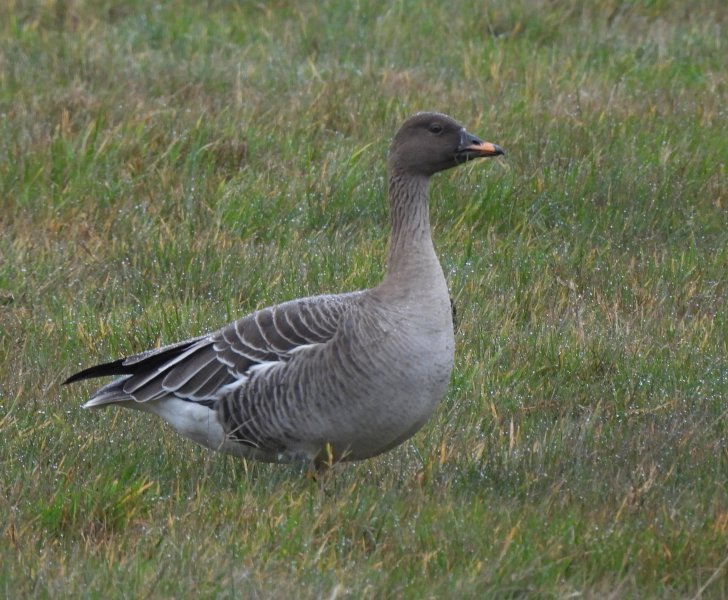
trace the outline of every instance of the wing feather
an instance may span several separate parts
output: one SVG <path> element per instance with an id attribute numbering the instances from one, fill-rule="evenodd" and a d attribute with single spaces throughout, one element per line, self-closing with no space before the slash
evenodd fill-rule
<path id="1" fill-rule="evenodd" d="M 280 334 L 275 324 L 274 314 L 275 308 L 264 310 L 256 312 L 254 322 L 261 336 L 265 341 L 266 347 L 277 353 L 287 353 L 293 347 L 297 345 L 288 340 Z"/>
<path id="2" fill-rule="evenodd" d="M 115 383 L 113 396 L 119 400 L 131 398 L 141 403 L 171 395 L 180 399 L 203 403 L 213 400 L 221 389 L 251 375 L 251 368 L 257 376 L 267 369 L 254 370 L 257 365 L 287 361 L 300 347 L 328 342 L 335 334 L 342 317 L 356 303 L 361 291 L 347 294 L 311 297 L 284 303 L 254 312 L 209 335 L 194 338 L 84 370 L 69 378 L 66 383 L 92 377 L 107 375 L 125 375 Z M 253 407 L 254 402 L 249 402 L 249 410 L 258 411 L 260 407 Z M 108 385 L 101 390 L 110 390 Z"/>
<path id="3" fill-rule="evenodd" d="M 214 372 L 217 368 L 218 361 L 213 347 L 209 343 L 204 346 L 195 348 L 191 351 L 187 352 L 168 364 L 169 369 L 161 382 L 161 386 L 167 391 L 174 392 L 180 389 L 192 379 L 201 373 L 205 374 L 205 379 L 211 375 L 207 371 L 211 368 Z M 184 362 L 184 368 L 179 369 L 171 368 Z"/>
<path id="4" fill-rule="evenodd" d="M 175 395 L 194 400 L 203 399 L 211 399 L 215 397 L 217 392 L 225 385 L 229 384 L 235 379 L 221 362 L 212 362 L 203 370 L 199 371 L 182 386 L 175 391 Z"/>
<path id="5" fill-rule="evenodd" d="M 298 332 L 293 326 L 289 317 L 288 312 L 277 307 L 272 310 L 273 324 L 280 336 L 284 338 L 288 343 L 292 344 L 296 347 L 303 345 L 307 345 L 310 343 L 307 337 Z"/>

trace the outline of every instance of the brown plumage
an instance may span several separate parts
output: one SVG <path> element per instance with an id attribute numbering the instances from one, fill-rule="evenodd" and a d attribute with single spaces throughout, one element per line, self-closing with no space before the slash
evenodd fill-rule
<path id="1" fill-rule="evenodd" d="M 365 459 L 385 451 L 407 439 L 424 424 L 446 392 L 453 364 L 453 313 L 445 280 L 432 244 L 428 208 L 428 179 L 434 174 L 475 158 L 504 154 L 501 148 L 472 136 L 454 119 L 439 113 L 419 113 L 407 120 L 396 134 L 389 153 L 389 199 L 392 231 L 386 276 L 378 286 L 363 291 L 298 299 L 257 311 L 209 334 L 81 371 L 64 383 L 108 375 L 121 376 L 97 391 L 84 406 L 89 408 L 116 405 L 161 415 L 178 433 L 212 449 L 267 461 L 313 460 L 318 461 Z"/>

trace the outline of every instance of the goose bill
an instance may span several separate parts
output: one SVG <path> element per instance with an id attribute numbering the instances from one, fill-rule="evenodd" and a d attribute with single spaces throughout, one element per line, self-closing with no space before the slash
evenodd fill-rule
<path id="1" fill-rule="evenodd" d="M 488 142 L 474 142 L 464 148 L 463 147 L 463 152 L 470 157 L 485 157 L 496 156 L 505 154 L 504 150 L 498 145 Z"/>

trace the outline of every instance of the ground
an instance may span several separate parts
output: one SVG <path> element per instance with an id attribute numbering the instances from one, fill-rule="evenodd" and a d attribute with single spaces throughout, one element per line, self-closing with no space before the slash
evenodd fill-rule
<path id="1" fill-rule="evenodd" d="M 383 2 L 89 2 L 7 2 L 0 9 L 0 464 L 0 594 L 9 597 L 512 598 L 723 598 L 728 596 L 728 269 L 727 9 L 722 1 L 503 1 L 457 4 L 432 0 Z M 300 296 L 376 285 L 382 273 L 387 239 L 385 156 L 392 134 L 409 114 L 424 109 L 449 112 L 476 134 L 505 148 L 508 155 L 439 175 L 432 181 L 431 206 L 434 237 L 458 311 L 456 366 L 449 394 L 427 426 L 409 442 L 378 459 L 338 467 L 321 483 L 305 477 L 299 467 L 255 464 L 211 453 L 180 438 L 150 416 L 128 411 L 83 411 L 94 382 L 62 388 L 59 383 L 81 367 L 203 333 L 253 309 Z"/>

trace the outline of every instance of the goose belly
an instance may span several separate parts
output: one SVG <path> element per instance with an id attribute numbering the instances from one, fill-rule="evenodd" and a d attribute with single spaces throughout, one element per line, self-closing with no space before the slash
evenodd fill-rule
<path id="1" fill-rule="evenodd" d="M 407 439 L 423 426 L 445 395 L 448 388 L 454 360 L 454 337 L 448 299 L 445 317 L 438 315 L 412 317 L 412 311 L 396 311 L 351 327 L 345 344 L 339 346 L 335 343 L 321 353 L 322 371 L 330 374 L 327 385 L 312 391 L 302 413 L 317 414 L 319 418 L 311 421 L 313 438 L 331 444 L 343 460 L 357 460 L 373 456 L 390 449 Z"/>
<path id="2" fill-rule="evenodd" d="M 324 344 L 315 344 L 295 352 L 289 360 L 274 364 L 257 372 L 246 382 L 219 399 L 218 416 L 226 431 L 224 451 L 250 455 L 248 448 L 254 448 L 256 457 L 266 460 L 286 461 L 292 458 L 315 457 L 330 443 L 338 460 L 357 460 L 376 455 L 397 445 L 415 433 L 428 419 L 447 391 L 453 365 L 454 339 L 448 304 L 447 320 L 403 318 L 401 312 L 372 317 L 365 321 L 349 321 L 346 334 Z"/>
<path id="3" fill-rule="evenodd" d="M 343 446 L 348 446 L 348 455 L 352 461 L 375 455 L 394 447 L 409 438 L 425 424 L 447 392 L 453 367 L 454 353 L 454 342 L 451 334 L 444 332 L 440 335 L 420 338 L 414 343 L 393 353 L 385 363 L 385 367 L 360 397 L 358 393 L 350 400 L 357 405 L 360 424 L 357 430 L 349 430 L 336 441 Z"/>

